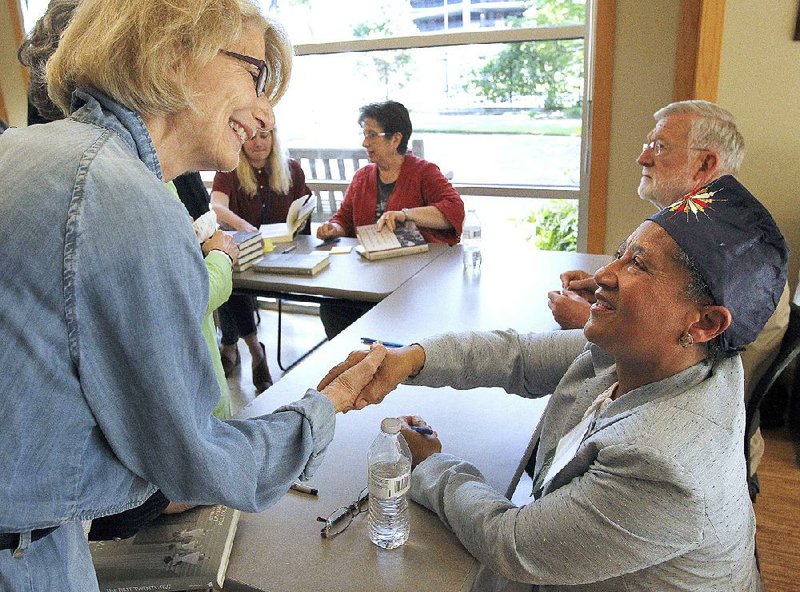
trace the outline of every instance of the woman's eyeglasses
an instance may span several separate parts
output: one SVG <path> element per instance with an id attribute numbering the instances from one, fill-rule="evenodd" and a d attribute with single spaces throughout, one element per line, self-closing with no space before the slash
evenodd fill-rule
<path id="1" fill-rule="evenodd" d="M 360 493 L 357 499 L 348 506 L 339 507 L 326 518 L 318 517 L 317 521 L 324 522 L 325 526 L 321 530 L 321 536 L 324 538 L 332 538 L 340 534 L 348 528 L 352 523 L 354 518 L 361 513 L 366 512 L 368 508 L 368 501 L 369 497 L 368 488 L 364 488 Z"/>
<path id="2" fill-rule="evenodd" d="M 378 137 L 382 137 L 391 136 L 392 134 L 385 132 L 366 131 L 362 131 L 361 134 L 365 140 L 369 140 L 369 141 L 373 140 Z"/>
<path id="3" fill-rule="evenodd" d="M 256 96 L 259 97 L 264 93 L 268 71 L 268 68 L 266 62 L 249 56 L 226 50 L 220 50 L 220 52 L 224 54 L 257 67 L 259 69 L 258 74 L 251 72 L 250 73 L 254 80 L 256 92 Z"/>

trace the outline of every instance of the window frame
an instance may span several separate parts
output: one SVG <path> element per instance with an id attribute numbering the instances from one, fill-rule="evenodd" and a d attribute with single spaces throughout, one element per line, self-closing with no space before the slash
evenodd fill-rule
<path id="1" fill-rule="evenodd" d="M 592 93 L 595 74 L 593 70 L 594 24 L 597 17 L 596 0 L 586 0 L 586 20 L 585 24 L 518 28 L 463 30 L 441 33 L 431 33 L 370 39 L 359 39 L 313 43 L 299 43 L 294 46 L 296 56 L 326 55 L 345 53 L 360 53 L 384 50 L 395 50 L 535 41 L 584 40 L 584 72 L 581 144 L 578 189 L 570 187 L 503 184 L 474 184 L 453 182 L 453 186 L 462 195 L 486 197 L 502 197 L 544 199 L 572 199 L 578 202 L 578 230 L 577 245 L 578 251 L 585 252 L 589 244 L 589 207 L 590 159 L 592 152 L 590 126 L 592 122 Z M 321 191 L 346 188 L 346 183 L 337 182 L 306 180 L 310 188 Z"/>

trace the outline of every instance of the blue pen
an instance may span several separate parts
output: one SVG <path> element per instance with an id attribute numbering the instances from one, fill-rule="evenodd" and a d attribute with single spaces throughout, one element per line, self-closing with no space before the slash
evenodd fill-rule
<path id="1" fill-rule="evenodd" d="M 282 251 L 281 250 L 281 254 L 286 254 L 291 252 L 296 249 L 296 245 L 292 245 Z"/>
<path id="2" fill-rule="evenodd" d="M 418 433 L 425 435 L 431 435 L 433 434 L 433 430 L 429 427 L 415 426 L 409 426 L 412 430 Z"/>
<path id="3" fill-rule="evenodd" d="M 338 243 L 340 239 L 339 237 L 335 237 L 335 238 L 328 239 L 321 243 L 315 247 L 313 248 L 317 249 L 324 248 L 324 247 Z"/>
<path id="4" fill-rule="evenodd" d="M 404 347 L 404 345 L 399 343 L 385 341 L 366 337 L 362 337 L 361 342 L 365 344 L 371 344 L 380 342 L 387 347 L 391 347 L 395 348 L 400 347 Z"/>

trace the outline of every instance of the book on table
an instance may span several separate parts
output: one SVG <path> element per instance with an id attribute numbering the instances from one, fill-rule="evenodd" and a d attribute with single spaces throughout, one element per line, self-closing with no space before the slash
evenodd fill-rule
<path id="1" fill-rule="evenodd" d="M 259 229 L 263 238 L 271 240 L 274 243 L 292 242 L 298 233 L 305 225 L 311 216 L 316 206 L 316 202 L 311 194 L 307 196 L 303 196 L 293 201 L 288 211 L 286 222 L 267 224 L 262 224 Z"/>
<path id="2" fill-rule="evenodd" d="M 233 267 L 233 271 L 237 272 L 246 270 L 263 254 L 264 248 L 263 240 L 260 232 L 256 231 L 251 232 L 245 231 L 241 231 L 225 230 L 224 232 L 233 238 L 239 249 L 239 255 L 237 263 Z"/>
<path id="3" fill-rule="evenodd" d="M 179 514 L 163 514 L 128 539 L 91 542 L 90 549 L 101 592 L 179 591 L 218 590 L 222 588 L 240 512 L 222 505 L 197 507 Z"/>
<path id="4" fill-rule="evenodd" d="M 428 244 L 413 221 L 408 220 L 397 224 L 393 233 L 385 224 L 379 232 L 376 224 L 366 225 L 357 227 L 356 232 L 360 245 L 355 249 L 359 254 L 369 260 L 378 260 L 428 251 Z"/>
<path id="5" fill-rule="evenodd" d="M 290 253 L 274 252 L 266 254 L 252 265 L 252 270 L 265 273 L 299 275 L 314 276 L 329 265 L 329 259 L 330 253 L 326 251 L 318 251 L 309 253 Z"/>

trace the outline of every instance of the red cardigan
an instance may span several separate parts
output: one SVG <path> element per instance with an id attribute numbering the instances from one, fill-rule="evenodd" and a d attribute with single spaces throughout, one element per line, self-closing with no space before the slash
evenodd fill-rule
<path id="1" fill-rule="evenodd" d="M 454 244 L 459 242 L 465 213 L 463 202 L 458 194 L 436 165 L 408 154 L 404 159 L 399 175 L 386 207 L 387 211 L 433 205 L 441 212 L 454 228 L 443 230 L 419 227 L 427 242 Z M 377 185 L 377 165 L 370 164 L 356 171 L 348 188 L 343 202 L 330 221 L 338 224 L 345 230 L 346 236 L 355 237 L 355 227 L 376 223 Z"/>

